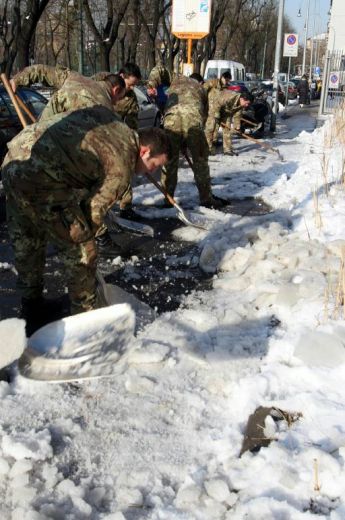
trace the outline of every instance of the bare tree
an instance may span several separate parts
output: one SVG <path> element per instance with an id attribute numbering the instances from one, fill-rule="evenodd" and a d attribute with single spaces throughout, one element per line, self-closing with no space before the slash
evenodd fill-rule
<path id="1" fill-rule="evenodd" d="M 95 0 L 82 0 L 87 23 L 92 31 L 100 49 L 101 70 L 110 70 L 110 53 L 118 36 L 120 25 L 122 22 L 126 13 L 130 0 L 105 0 L 97 5 Z"/>
<path id="2" fill-rule="evenodd" d="M 13 51 L 12 52 L 16 54 L 16 65 L 17 69 L 21 69 L 28 65 L 29 65 L 29 60 L 31 45 L 37 25 L 45 9 L 49 2 L 49 0 L 27 0 L 24 2 L 20 0 L 15 2 L 13 9 L 13 16 L 16 26 L 16 38 L 14 43 L 12 46 Z"/>
<path id="3" fill-rule="evenodd" d="M 0 11 L 0 40 L 1 44 L 0 49 L 0 67 L 1 71 L 9 75 L 11 71 L 16 54 L 15 50 L 15 46 L 18 30 L 18 19 L 13 15 L 18 9 L 20 0 L 16 0 L 17 10 L 14 11 L 15 4 L 12 3 L 11 0 L 5 0 Z"/>

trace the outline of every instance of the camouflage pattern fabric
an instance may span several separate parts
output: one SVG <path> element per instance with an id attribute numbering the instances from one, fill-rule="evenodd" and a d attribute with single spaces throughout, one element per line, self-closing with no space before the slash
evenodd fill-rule
<path id="1" fill-rule="evenodd" d="M 208 109 L 207 93 L 197 81 L 186 77 L 179 77 L 181 78 L 174 79 L 168 91 L 168 99 L 165 110 L 165 115 L 181 111 L 190 111 L 197 115 L 198 120 L 205 121 L 207 117 Z"/>
<path id="2" fill-rule="evenodd" d="M 199 193 L 200 202 L 206 202 L 210 200 L 211 196 L 211 186 L 208 162 L 208 147 L 203 129 L 207 100 L 205 92 L 202 87 L 195 81 L 188 78 L 181 78 L 173 82 L 169 90 L 169 96 L 167 104 L 167 108 L 164 120 L 164 128 L 167 132 L 171 141 L 172 151 L 172 158 L 162 170 L 161 181 L 163 187 L 173 196 L 176 188 L 179 157 L 179 153 L 185 149 L 190 151 L 193 164 L 193 171 L 195 180 Z"/>
<path id="3" fill-rule="evenodd" d="M 171 82 L 171 77 L 169 72 L 167 68 L 162 65 L 156 65 L 151 71 L 148 78 L 147 83 L 147 87 L 150 88 L 156 88 L 161 85 L 169 86 Z"/>
<path id="4" fill-rule="evenodd" d="M 130 128 L 137 131 L 138 125 L 138 119 L 139 107 L 137 99 L 135 94 L 133 90 L 128 90 L 123 98 L 115 104 L 114 109 L 120 117 L 128 126 Z M 132 204 L 133 194 L 132 186 L 129 184 L 120 202 L 120 209 L 127 209 L 131 208 Z"/>
<path id="5" fill-rule="evenodd" d="M 138 126 L 138 119 L 139 107 L 137 99 L 135 94 L 133 90 L 128 90 L 125 95 L 124 98 L 119 101 L 115 104 L 114 108 L 116 112 L 127 125 L 133 130 L 137 130 Z"/>
<path id="6" fill-rule="evenodd" d="M 209 149 L 212 154 L 215 151 L 214 144 L 216 142 L 220 124 L 221 123 L 227 127 L 222 127 L 223 137 L 223 148 L 224 152 L 232 151 L 232 139 L 231 124 L 234 123 L 235 130 L 239 130 L 241 126 L 242 108 L 240 102 L 240 94 L 236 94 L 228 90 L 217 90 L 215 89 L 209 93 L 209 109 L 208 116 L 205 127 L 205 133 Z"/>
<path id="7" fill-rule="evenodd" d="M 209 96 L 209 94 L 210 92 L 215 90 L 219 90 L 219 91 L 224 89 L 224 87 L 221 82 L 220 79 L 215 79 L 210 79 L 206 81 L 205 82 L 203 85 L 204 90 L 206 91 Z"/>
<path id="8" fill-rule="evenodd" d="M 104 106 L 110 110 L 114 110 L 114 106 L 111 98 L 111 88 L 105 81 L 96 81 L 64 68 L 60 67 L 52 67 L 41 65 L 35 65 L 24 69 L 13 78 L 17 86 L 28 85 L 38 82 L 59 89 L 52 96 L 48 104 L 42 112 L 41 119 L 47 119 L 56 114 L 68 111 L 91 107 L 99 105 Z"/>
<path id="9" fill-rule="evenodd" d="M 33 299 L 42 294 L 46 244 L 50 242 L 56 246 L 64 262 L 72 310 L 75 313 L 93 309 L 96 303 L 95 280 L 97 253 L 94 237 L 102 223 L 107 210 L 120 198 L 126 189 L 135 168 L 139 152 L 139 142 L 137 134 L 118 121 L 114 113 L 103 107 L 96 107 L 56 115 L 49 120 L 43 120 L 24 129 L 9 145 L 9 151 L 3 163 L 2 177 L 7 199 L 8 226 L 15 253 L 15 263 L 18 274 L 18 285 L 23 297 Z"/>

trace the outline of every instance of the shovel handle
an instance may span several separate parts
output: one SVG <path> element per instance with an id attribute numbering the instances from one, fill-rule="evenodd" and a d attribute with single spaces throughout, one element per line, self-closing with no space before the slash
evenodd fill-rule
<path id="1" fill-rule="evenodd" d="M 21 109 L 22 110 L 24 111 L 32 122 L 33 123 L 34 123 L 38 120 L 36 118 L 25 104 L 19 96 L 15 93 L 15 96 Z"/>
<path id="2" fill-rule="evenodd" d="M 261 147 L 279 154 L 279 152 L 272 147 L 270 146 L 266 143 L 264 143 L 252 137 L 245 134 L 238 130 L 234 129 L 233 131 L 240 135 L 244 138 L 257 144 Z M 231 131 L 233 129 L 231 129 L 226 125 L 222 123 L 221 122 L 221 126 Z"/>
<path id="3" fill-rule="evenodd" d="M 151 183 L 155 185 L 158 190 L 163 194 L 166 199 L 172 206 L 176 206 L 176 202 L 172 196 L 161 186 L 149 172 L 145 172 L 146 177 L 148 178 Z"/>
<path id="4" fill-rule="evenodd" d="M 8 80 L 7 76 L 3 73 L 1 73 L 0 77 L 9 96 L 13 104 L 20 121 L 24 129 L 27 125 L 28 125 L 22 112 L 16 97 Z"/>
<path id="5" fill-rule="evenodd" d="M 241 118 L 241 122 L 242 121 L 253 126 L 257 126 L 257 124 L 247 119 L 243 118 Z"/>
<path id="6" fill-rule="evenodd" d="M 183 154 L 190 168 L 193 170 L 193 164 L 186 149 L 184 151 L 183 149 Z"/>

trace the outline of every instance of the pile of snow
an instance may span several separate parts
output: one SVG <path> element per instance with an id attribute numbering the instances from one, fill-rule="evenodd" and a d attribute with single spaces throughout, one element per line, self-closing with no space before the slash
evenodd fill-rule
<path id="1" fill-rule="evenodd" d="M 242 217 L 211 210 L 199 211 L 209 224 L 207 232 L 185 227 L 175 232 L 175 236 L 200 243 L 199 267 L 213 276 L 212 291 L 196 291 L 185 298 L 179 310 L 160 315 L 137 334 L 137 343 L 114 378 L 69 386 L 29 382 L 19 378 L 11 385 L 1 382 L 0 518 L 26 520 L 56 518 L 124 520 L 208 520 L 277 519 L 296 520 L 314 517 L 341 520 L 345 517 L 345 401 L 343 389 L 345 373 L 345 328 L 341 296 L 345 239 L 343 216 L 345 209 L 338 145 L 325 149 L 322 141 L 330 123 L 323 128 L 291 138 L 294 127 L 302 129 L 305 119 L 294 114 L 288 121 L 293 127 L 272 143 L 286 157 L 285 163 L 254 148 L 234 158 L 214 156 L 210 162 L 215 193 L 225 197 L 260 196 L 276 210 L 267 215 Z M 267 417 L 263 430 L 272 442 L 257 453 L 245 452 L 239 457 L 248 418 L 258 406 L 275 407 L 301 416 L 292 424 Z M 196 203 L 197 196 L 191 171 L 181 167 L 183 177 L 176 194 L 182 205 Z M 136 202 L 147 204 L 161 200 L 150 184 L 136 188 Z M 324 185 L 323 154 L 327 152 L 329 185 Z M 147 207 L 147 216 L 162 211 Z M 9 342 L 9 332 L 2 337 Z"/>

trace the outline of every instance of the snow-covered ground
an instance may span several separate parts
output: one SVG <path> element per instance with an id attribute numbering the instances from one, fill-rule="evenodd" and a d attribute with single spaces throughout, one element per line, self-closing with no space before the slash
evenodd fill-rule
<path id="1" fill-rule="evenodd" d="M 207 232 L 184 226 L 175 232 L 178 238 L 200 244 L 200 266 L 213 276 L 213 290 L 188 295 L 179 310 L 159 316 L 138 334 L 136 343 L 114 377 L 71 385 L 28 382 L 19 376 L 13 383 L 0 382 L 0 519 L 22 520 L 61 519 L 154 520 L 295 520 L 311 518 L 345 520 L 345 327 L 343 306 L 345 250 L 344 147 L 335 140 L 333 119 L 312 133 L 313 119 L 293 108 L 293 117 L 279 123 L 278 137 L 268 143 L 280 150 L 285 162 L 247 141 L 239 141 L 240 157 L 215 156 L 209 159 L 215 193 L 224 197 L 257 196 L 275 209 L 265 216 L 243 217 L 212 210 L 199 211 L 199 218 L 208 225 Z M 259 406 L 275 407 L 292 414 L 301 414 L 297 421 L 275 421 L 268 415 L 263 432 L 272 442 L 255 453 L 246 451 L 239 457 L 248 418 Z M 20 321 L 0 323 L 1 352 L 23 348 L 23 329 Z M 144 206 L 145 215 L 164 215 L 175 210 L 160 210 L 151 206 L 162 198 L 152 186 L 146 185 L 135 189 L 136 202 Z M 197 195 L 191 172 L 183 168 L 176 195 L 183 208 L 196 205 Z"/>

